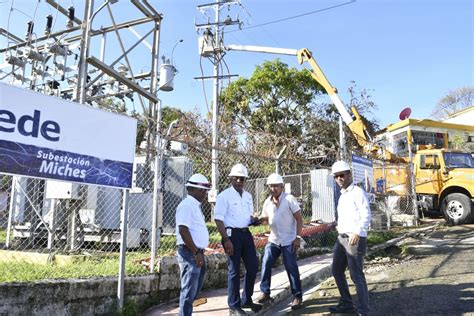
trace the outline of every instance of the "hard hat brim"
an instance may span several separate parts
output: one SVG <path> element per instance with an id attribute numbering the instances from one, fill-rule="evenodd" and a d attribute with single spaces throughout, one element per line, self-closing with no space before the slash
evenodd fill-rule
<path id="1" fill-rule="evenodd" d="M 185 187 L 189 187 L 198 188 L 208 190 L 212 189 L 211 188 L 211 184 L 199 183 L 189 182 L 185 184 Z"/>

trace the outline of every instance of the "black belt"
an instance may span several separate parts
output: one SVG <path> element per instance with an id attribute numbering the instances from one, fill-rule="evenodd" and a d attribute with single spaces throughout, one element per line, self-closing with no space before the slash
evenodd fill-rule
<path id="1" fill-rule="evenodd" d="M 242 228 L 236 228 L 230 227 L 226 227 L 226 229 L 231 229 L 233 231 L 248 233 L 250 233 L 250 231 L 248 227 Z"/>

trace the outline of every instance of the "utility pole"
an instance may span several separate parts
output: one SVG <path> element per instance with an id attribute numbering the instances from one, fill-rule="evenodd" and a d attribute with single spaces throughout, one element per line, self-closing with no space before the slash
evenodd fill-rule
<path id="1" fill-rule="evenodd" d="M 212 170 L 211 181 L 215 195 L 217 195 L 219 174 L 218 165 L 218 151 L 216 148 L 218 145 L 218 134 L 219 132 L 218 127 L 219 105 L 219 67 L 220 57 L 222 53 L 220 49 L 221 46 L 220 43 L 221 36 L 220 35 L 221 30 L 219 24 L 217 22 L 214 29 L 215 33 L 215 43 L 217 43 L 218 50 L 216 52 L 214 56 L 214 69 L 213 73 L 214 75 L 213 94 L 212 121 L 212 152 L 211 156 Z M 215 18 L 216 22 L 220 21 L 220 5 L 217 3 L 215 11 Z M 216 0 L 216 3 L 220 1 Z"/>
<path id="2" fill-rule="evenodd" d="M 219 98 L 220 80 L 225 77 L 220 74 L 220 64 L 225 54 L 223 36 L 223 30 L 225 26 L 238 25 L 241 23 L 238 19 L 234 20 L 229 16 L 221 21 L 220 13 L 223 8 L 234 4 L 238 4 L 240 1 L 230 1 L 216 0 L 215 3 L 204 4 L 197 7 L 201 11 L 208 9 L 214 10 L 215 21 L 202 24 L 195 24 L 198 30 L 204 29 L 203 36 L 200 41 L 200 56 L 212 58 L 213 66 L 213 96 L 212 119 L 212 151 L 211 155 L 212 171 L 211 177 L 212 189 L 209 196 L 209 202 L 214 202 L 214 199 L 217 194 L 219 174 L 218 163 L 218 146 L 219 132 L 218 128 L 219 108 Z M 199 79 L 211 78 L 209 77 L 200 77 Z"/>

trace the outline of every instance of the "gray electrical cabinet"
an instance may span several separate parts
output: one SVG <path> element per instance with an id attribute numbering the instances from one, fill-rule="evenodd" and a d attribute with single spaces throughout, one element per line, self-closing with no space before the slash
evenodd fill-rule
<path id="1" fill-rule="evenodd" d="M 162 231 L 166 234 L 175 234 L 175 222 L 176 209 L 179 203 L 183 200 L 186 195 L 186 191 L 185 184 L 187 180 L 193 173 L 193 168 L 191 160 L 189 158 L 182 156 L 177 157 L 167 157 L 163 163 L 163 197 L 162 224 Z"/>

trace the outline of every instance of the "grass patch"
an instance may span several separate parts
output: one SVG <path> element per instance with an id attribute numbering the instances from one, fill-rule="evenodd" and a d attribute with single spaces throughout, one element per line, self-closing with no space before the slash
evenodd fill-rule
<path id="1" fill-rule="evenodd" d="M 0 228 L 0 243 L 5 243 L 6 241 L 6 229 L 4 228 Z"/>
<path id="2" fill-rule="evenodd" d="M 383 243 L 387 241 L 395 238 L 403 234 L 399 231 L 369 231 L 367 238 L 367 242 L 369 247 Z"/>
<path id="3" fill-rule="evenodd" d="M 91 278 L 93 277 L 118 276 L 119 262 L 119 254 L 108 254 L 106 255 L 96 255 L 83 261 L 63 265 L 47 264 L 46 265 L 23 262 L 16 262 L 0 263 L 0 282 L 26 282 L 47 279 Z M 126 263 L 125 270 L 126 275 L 143 275 L 149 273 L 147 269 L 137 261 L 140 259 L 149 257 L 149 253 L 131 253 L 126 255 Z"/>

